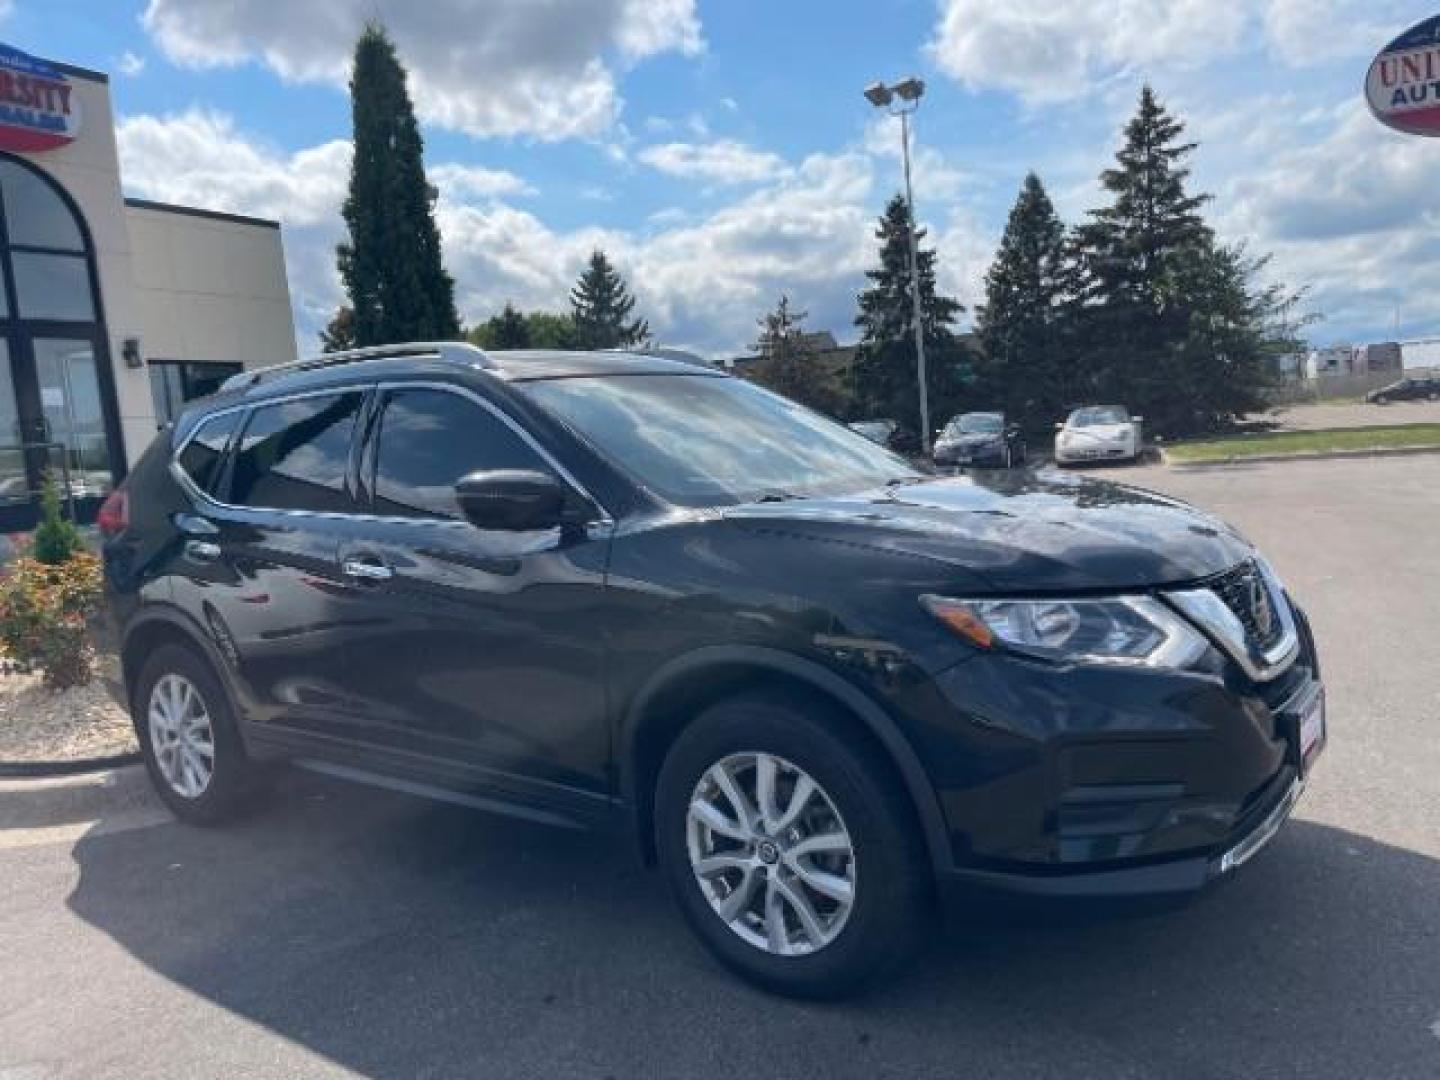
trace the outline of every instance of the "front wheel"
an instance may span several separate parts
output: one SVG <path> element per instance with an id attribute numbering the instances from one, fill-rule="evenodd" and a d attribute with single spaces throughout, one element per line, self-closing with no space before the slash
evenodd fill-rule
<path id="1" fill-rule="evenodd" d="M 774 992 L 810 998 L 838 997 L 860 987 L 909 955 L 927 922 L 932 887 L 918 825 L 902 792 L 874 748 L 821 700 L 758 693 L 729 699 L 708 709 L 682 733 L 663 763 L 656 791 L 656 839 L 661 862 L 688 923 L 715 956 L 746 979 Z"/>

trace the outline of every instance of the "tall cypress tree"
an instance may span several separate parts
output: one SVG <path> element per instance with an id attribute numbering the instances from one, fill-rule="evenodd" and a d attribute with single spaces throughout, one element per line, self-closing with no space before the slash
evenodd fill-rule
<path id="1" fill-rule="evenodd" d="M 907 202 L 898 194 L 888 204 L 875 234 L 880 243 L 880 265 L 866 273 L 872 285 L 859 295 L 856 325 L 862 333 L 856 371 L 857 406 L 864 417 L 893 419 L 912 440 L 918 438 L 919 406 L 908 239 L 911 218 Z M 936 286 L 936 252 L 923 248 L 924 229 L 917 236 L 922 325 L 927 357 L 927 384 L 932 426 L 939 427 L 958 406 L 966 375 L 964 357 L 956 341 L 953 325 L 964 309 L 958 300 L 938 294 Z"/>
<path id="2" fill-rule="evenodd" d="M 982 378 L 990 397 L 1003 405 L 1012 418 L 1032 429 L 1039 430 L 1073 403 L 1078 390 L 1070 339 L 1070 304 L 1075 282 L 1067 247 L 1066 231 L 1039 177 L 1030 172 L 1011 211 L 997 256 L 986 275 L 986 302 L 977 312 L 977 329 L 983 353 Z"/>
<path id="3" fill-rule="evenodd" d="M 452 280 L 443 268 L 440 238 L 431 207 L 432 194 L 423 167 L 423 144 L 406 86 L 406 76 L 384 27 L 370 22 L 357 43 L 351 80 L 354 147 L 349 193 L 342 211 L 349 238 L 337 248 L 339 270 L 353 309 L 353 339 L 359 345 L 455 338 L 460 334 Z"/>
<path id="4" fill-rule="evenodd" d="M 640 318 L 630 318 L 636 303 L 623 278 L 612 266 L 602 250 L 594 250 L 586 269 L 571 292 L 572 317 L 580 348 L 593 350 L 624 347 L 646 343 L 649 337 L 648 323 Z"/>

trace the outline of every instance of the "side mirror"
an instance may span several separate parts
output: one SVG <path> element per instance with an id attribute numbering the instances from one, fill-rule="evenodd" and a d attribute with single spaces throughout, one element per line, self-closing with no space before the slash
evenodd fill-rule
<path id="1" fill-rule="evenodd" d="M 478 528 L 496 531 L 536 531 L 561 526 L 567 519 L 568 490 L 554 477 L 536 470 L 473 471 L 456 482 L 454 490 L 457 503 L 467 519 Z"/>
<path id="2" fill-rule="evenodd" d="M 1137 424 L 1142 423 L 1144 418 L 1141 416 L 1132 416 L 1130 419 L 1132 423 Z"/>
<path id="3" fill-rule="evenodd" d="M 1064 429 L 1065 425 L 1063 422 L 1057 422 L 1053 425 L 1056 431 L 1060 431 Z"/>

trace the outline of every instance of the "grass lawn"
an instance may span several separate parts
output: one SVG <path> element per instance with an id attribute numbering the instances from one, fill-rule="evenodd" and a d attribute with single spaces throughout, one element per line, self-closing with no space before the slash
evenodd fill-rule
<path id="1" fill-rule="evenodd" d="M 1262 455 L 1302 454 L 1319 452 L 1356 451 L 1401 447 L 1440 447 L 1440 423 L 1415 424 L 1253 434 L 1170 445 L 1165 450 L 1172 461 L 1183 463 L 1216 461 Z"/>

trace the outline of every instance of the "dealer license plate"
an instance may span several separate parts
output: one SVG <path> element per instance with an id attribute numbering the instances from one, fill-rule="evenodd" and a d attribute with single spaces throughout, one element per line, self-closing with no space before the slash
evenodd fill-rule
<path id="1" fill-rule="evenodd" d="M 1326 740 L 1326 706 L 1325 695 L 1322 690 L 1315 698 L 1300 719 L 1299 730 L 1300 754 L 1302 775 L 1308 773 L 1313 762 L 1324 747 Z"/>

